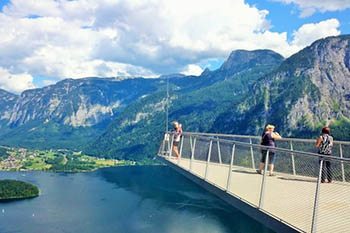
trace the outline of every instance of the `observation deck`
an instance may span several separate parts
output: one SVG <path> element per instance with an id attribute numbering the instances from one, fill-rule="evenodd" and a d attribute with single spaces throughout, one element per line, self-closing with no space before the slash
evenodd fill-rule
<path id="1" fill-rule="evenodd" d="M 277 232 L 350 232 L 350 142 L 334 141 L 333 156 L 321 156 L 315 153 L 315 140 L 297 139 L 283 139 L 277 142 L 278 146 L 274 151 L 276 155 L 275 168 L 275 176 L 269 176 L 268 167 L 265 163 L 263 175 L 255 172 L 259 165 L 262 148 L 270 152 L 271 148 L 259 145 L 260 137 L 237 135 L 195 133 L 185 132 L 181 138 L 179 145 L 180 158 L 176 158 L 172 152 L 173 142 L 172 134 L 167 134 L 161 144 L 158 154 L 159 159 L 204 188 L 251 217 Z M 321 183 L 321 174 L 327 160 L 331 163 L 332 183 Z"/>

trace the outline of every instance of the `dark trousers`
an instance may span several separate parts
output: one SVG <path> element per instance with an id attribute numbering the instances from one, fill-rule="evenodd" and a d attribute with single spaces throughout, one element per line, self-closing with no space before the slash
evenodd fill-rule
<path id="1" fill-rule="evenodd" d="M 323 163 L 321 178 L 321 182 L 322 182 L 326 181 L 324 180 L 327 179 L 329 183 L 330 182 L 332 181 L 332 177 L 331 162 L 326 160 L 324 160 Z"/>

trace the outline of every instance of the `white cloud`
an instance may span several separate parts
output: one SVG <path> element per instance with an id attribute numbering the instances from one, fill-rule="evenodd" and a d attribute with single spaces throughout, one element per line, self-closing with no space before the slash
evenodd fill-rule
<path id="1" fill-rule="evenodd" d="M 199 66 L 195 64 L 190 64 L 180 73 L 187 75 L 192 75 L 199 76 L 203 71 L 203 69 Z"/>
<path id="2" fill-rule="evenodd" d="M 350 0 L 273 0 L 276 1 L 281 2 L 287 4 L 296 4 L 301 11 L 300 16 L 302 17 L 306 17 L 310 16 L 316 12 L 339 11 L 344 10 L 350 8 Z"/>
<path id="3" fill-rule="evenodd" d="M 1 67 L 0 68 L 0 88 L 3 89 L 14 92 L 19 93 L 27 89 L 35 88 L 34 84 L 33 83 L 33 78 L 29 73 L 12 74 L 7 70 Z"/>
<path id="4" fill-rule="evenodd" d="M 339 21 L 336 19 L 330 19 L 328 20 L 322 21 L 318 23 L 314 23 L 306 24 L 302 25 L 297 31 L 294 31 L 293 36 L 294 38 L 292 44 L 297 46 L 299 47 L 303 47 L 310 44 L 316 40 L 322 38 L 326 36 L 335 36 L 340 34 L 340 31 L 338 29 L 340 25 Z"/>
<path id="5" fill-rule="evenodd" d="M 247 4 L 242 0 L 220 0 L 216 1 L 184 0 L 173 1 L 163 0 L 99 0 L 78 0 L 74 1 L 62 0 L 13 0 L 0 13 L 0 65 L 13 74 L 29 74 L 34 77 L 39 76 L 51 80 L 63 78 L 76 78 L 90 76 L 142 76 L 153 77 L 158 74 L 180 72 L 199 73 L 199 67 L 192 64 L 200 64 L 211 59 L 227 57 L 232 50 L 239 49 L 272 49 L 286 56 L 293 54 L 313 40 L 330 35 L 334 35 L 338 31 L 339 23 L 327 22 L 327 30 L 322 30 L 322 22 L 311 26 L 304 25 L 294 33 L 294 41 L 290 43 L 286 32 L 273 32 L 270 28 L 270 23 L 266 18 L 269 12 Z"/>
<path id="6" fill-rule="evenodd" d="M 54 80 L 51 80 L 47 79 L 49 80 L 44 80 L 42 81 L 45 86 L 47 86 L 52 85 L 56 83 Z"/>

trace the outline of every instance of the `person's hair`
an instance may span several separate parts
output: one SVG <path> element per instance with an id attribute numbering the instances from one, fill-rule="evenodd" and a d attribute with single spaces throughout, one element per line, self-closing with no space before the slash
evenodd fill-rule
<path id="1" fill-rule="evenodd" d="M 322 129 L 322 133 L 325 134 L 330 134 L 330 128 L 328 127 L 323 127 Z"/>
<path id="2" fill-rule="evenodd" d="M 177 121 L 173 121 L 175 122 L 172 122 L 173 127 L 177 126 L 175 125 L 179 125 L 179 123 Z"/>
<path id="3" fill-rule="evenodd" d="M 276 128 L 275 127 L 274 125 L 268 124 L 265 126 L 265 130 L 272 129 Z"/>

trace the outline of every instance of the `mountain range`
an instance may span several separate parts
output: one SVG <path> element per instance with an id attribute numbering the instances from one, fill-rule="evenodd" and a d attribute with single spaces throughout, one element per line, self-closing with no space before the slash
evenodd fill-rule
<path id="1" fill-rule="evenodd" d="M 330 121 L 335 139 L 350 140 L 350 36 L 344 35 L 319 40 L 290 57 L 286 59 L 274 51 L 268 50 L 257 50 L 253 51 L 239 50 L 233 51 L 219 69 L 212 71 L 206 69 L 200 76 L 168 75 L 153 79 L 138 78 L 130 79 L 102 78 L 67 79 L 46 87 L 25 91 L 18 96 L 0 89 L 0 144 L 38 148 L 66 148 L 84 151 L 89 154 L 107 157 L 134 159 L 138 160 L 154 156 L 159 142 L 165 130 L 166 85 L 168 79 L 170 92 L 169 105 L 169 120 L 179 120 L 187 131 L 214 132 L 244 134 L 260 134 L 265 123 L 274 123 L 282 135 L 300 137 L 315 137 L 322 126 Z"/>

